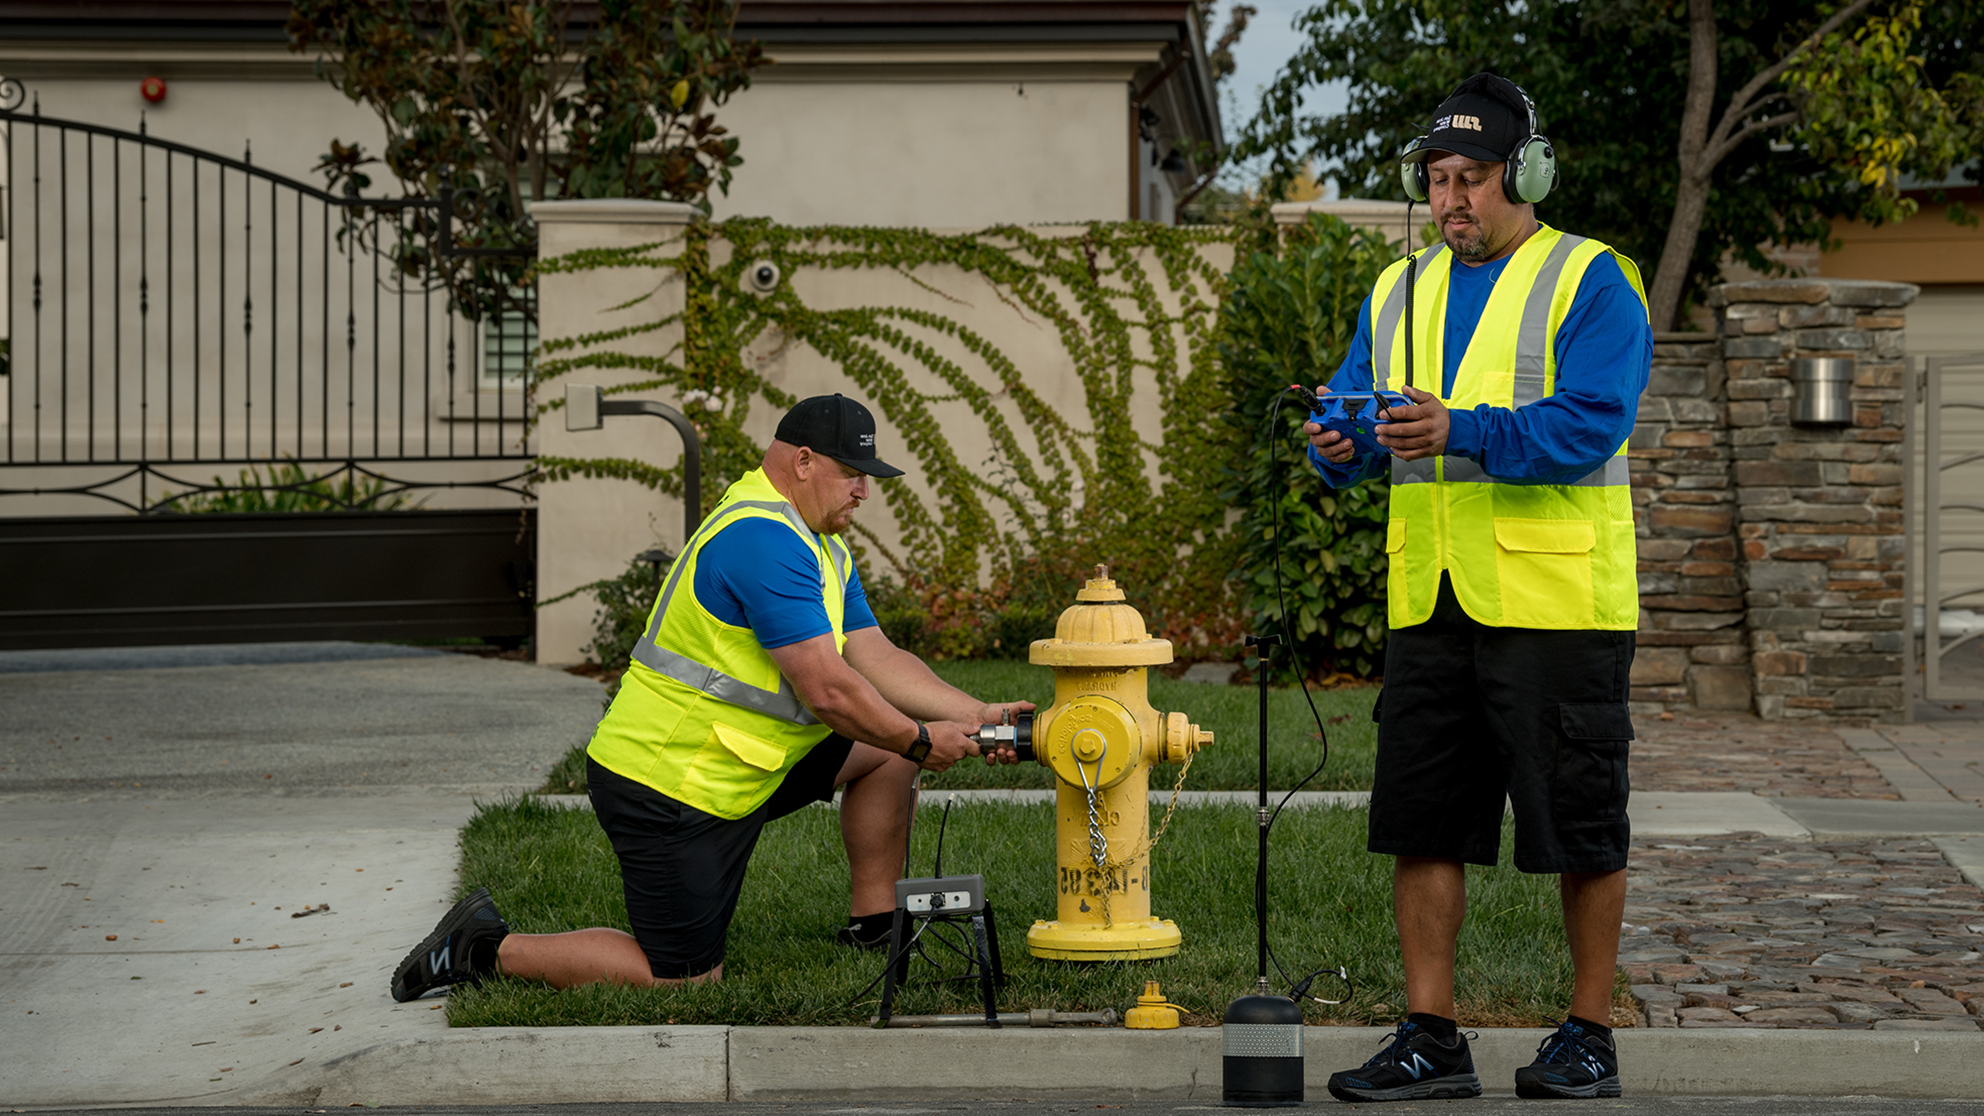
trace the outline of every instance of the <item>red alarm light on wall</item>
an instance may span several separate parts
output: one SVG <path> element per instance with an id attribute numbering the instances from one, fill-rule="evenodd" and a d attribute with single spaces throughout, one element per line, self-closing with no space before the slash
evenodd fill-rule
<path id="1" fill-rule="evenodd" d="M 140 92 L 143 99 L 152 104 L 157 104 L 166 100 L 167 90 L 166 82 L 161 78 L 154 76 L 145 78 L 140 85 Z"/>

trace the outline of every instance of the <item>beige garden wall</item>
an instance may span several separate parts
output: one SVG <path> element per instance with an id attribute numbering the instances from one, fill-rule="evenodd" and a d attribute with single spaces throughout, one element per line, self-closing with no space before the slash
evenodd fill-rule
<path id="1" fill-rule="evenodd" d="M 981 276 L 948 266 L 923 266 L 906 273 L 890 269 L 824 271 L 809 269 L 782 278 L 809 307 L 820 311 L 867 306 L 908 307 L 939 313 L 983 335 L 1014 361 L 1025 384 L 1079 431 L 1089 430 L 1089 410 L 1075 366 L 1054 326 L 1018 308 Z M 540 486 L 539 600 L 620 572 L 634 555 L 657 544 L 674 550 L 682 544 L 682 503 L 631 482 L 574 480 Z M 682 306 L 682 286 L 669 270 L 548 273 L 539 281 L 541 336 L 549 342 L 676 314 Z M 686 207 L 656 202 L 569 202 L 537 206 L 545 260 L 587 247 L 669 242 L 658 252 L 675 253 L 687 218 Z M 909 470 L 904 483 L 936 506 L 906 437 L 839 365 L 807 346 L 770 333 L 747 345 L 743 355 L 773 386 L 801 397 L 839 391 L 861 399 L 878 415 L 880 456 Z M 666 423 L 647 417 L 610 417 L 602 431 L 569 433 L 555 412 L 539 431 L 540 452 L 551 456 L 636 458 L 666 467 L 679 460 L 680 440 Z M 538 660 L 553 663 L 579 662 L 592 635 L 593 602 L 584 596 L 540 610 Z M 982 470 L 996 455 L 987 427 L 965 402 L 931 403 L 938 438 L 963 466 Z M 995 394 L 995 403 L 1029 456 L 1039 449 L 1017 405 L 990 368 L 953 338 L 929 332 L 919 336 Z M 1161 406 L 1154 372 L 1142 370 L 1134 393 L 1133 421 L 1151 444 L 1161 439 Z M 884 550 L 900 551 L 902 534 L 879 495 L 858 516 Z M 562 399 L 567 381 L 611 385 L 635 381 L 633 373 L 584 371 L 541 384 L 538 400 Z M 615 345 L 629 353 L 663 355 L 680 343 L 680 331 L 672 329 Z M 759 444 L 769 443 L 779 415 L 761 403 L 753 411 L 746 430 Z M 1222 274 L 1232 266 L 1231 246 L 1211 243 L 1199 251 Z M 911 381 L 920 392 L 944 393 L 936 377 L 920 374 Z M 665 392 L 654 397 L 696 416 L 697 410 Z M 722 265 L 731 249 L 720 241 L 713 249 L 713 264 Z M 1131 335 L 1141 355 L 1149 356 L 1149 345 L 1138 330 Z M 649 291 L 651 296 L 632 308 L 609 309 Z M 1148 476 L 1158 481 L 1156 459 L 1146 453 Z M 870 552 L 870 568 L 888 566 L 882 554 Z"/>

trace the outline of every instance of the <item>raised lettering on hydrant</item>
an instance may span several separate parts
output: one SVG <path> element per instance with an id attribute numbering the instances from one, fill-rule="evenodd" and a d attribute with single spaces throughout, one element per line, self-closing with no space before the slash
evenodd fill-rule
<path id="1" fill-rule="evenodd" d="M 1030 661 L 1054 668 L 1054 702 L 1036 717 L 1033 735 L 1037 758 L 1057 775 L 1057 919 L 1035 921 L 1026 938 L 1033 956 L 1064 960 L 1122 960 L 1171 956 L 1179 951 L 1182 934 L 1172 921 L 1151 916 L 1152 840 L 1149 821 L 1150 768 L 1159 764 L 1181 764 L 1213 740 L 1183 713 L 1158 713 L 1147 700 L 1147 668 L 1173 661 L 1170 641 L 1150 638 L 1141 614 L 1123 602 L 1125 594 L 1101 566 L 1058 620 L 1055 637 L 1032 643 Z"/>

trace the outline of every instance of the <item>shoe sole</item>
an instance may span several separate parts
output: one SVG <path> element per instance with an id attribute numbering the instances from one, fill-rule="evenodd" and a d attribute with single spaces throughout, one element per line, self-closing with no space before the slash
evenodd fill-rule
<path id="1" fill-rule="evenodd" d="M 1620 1079 L 1615 1075 L 1584 1086 L 1560 1086 L 1542 1082 L 1517 1080 L 1516 1085 L 1517 1097 L 1527 1099 L 1565 1099 L 1616 1098 L 1622 1095 Z"/>
<path id="2" fill-rule="evenodd" d="M 424 963 L 429 955 L 457 930 L 468 912 L 494 902 L 487 888 L 479 888 L 449 909 L 429 935 L 405 957 L 395 971 L 390 988 L 391 995 L 396 1002 L 410 1002 L 437 988 L 446 987 L 453 982 L 437 981 L 423 975 Z"/>
<path id="3" fill-rule="evenodd" d="M 1377 1102 L 1422 1099 L 1467 1099 L 1481 1096 L 1482 1088 L 1477 1074 L 1457 1074 L 1389 1089 L 1360 1089 L 1331 1082 L 1328 1087 L 1330 1094 L 1340 1100 L 1350 1102 Z"/>

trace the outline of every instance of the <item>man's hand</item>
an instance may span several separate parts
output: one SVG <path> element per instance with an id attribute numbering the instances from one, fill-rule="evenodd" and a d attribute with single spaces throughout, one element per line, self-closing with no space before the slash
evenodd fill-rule
<path id="1" fill-rule="evenodd" d="M 1340 432 L 1326 429 L 1319 423 L 1311 421 L 1304 424 L 1304 431 L 1309 437 L 1311 447 L 1325 459 L 1335 464 L 1345 464 L 1356 452 L 1356 446 Z M 1315 390 L 1318 395 L 1324 394 L 1328 389 L 1326 385 L 1317 385 Z"/>
<path id="2" fill-rule="evenodd" d="M 1395 406 L 1389 409 L 1390 419 L 1376 427 L 1377 441 L 1400 459 L 1411 460 L 1440 456 L 1444 451 L 1448 438 L 1450 423 L 1448 408 L 1433 394 L 1407 385 L 1402 391 L 1414 403 L 1409 406 Z"/>
<path id="3" fill-rule="evenodd" d="M 922 769 L 934 772 L 945 771 L 965 757 L 981 755 L 980 750 L 972 735 L 977 732 L 979 725 L 965 726 L 949 721 L 931 721 L 926 723 L 931 742 L 930 752 L 920 765 Z"/>
<path id="4" fill-rule="evenodd" d="M 1036 708 L 1034 703 L 1025 701 L 999 703 L 986 703 L 980 712 L 981 724 L 1005 725 L 1015 723 L 1015 715 L 1022 712 L 1032 712 Z M 1004 746 L 983 753 L 987 766 L 998 764 L 1015 764 L 1020 761 L 1014 748 Z"/>

